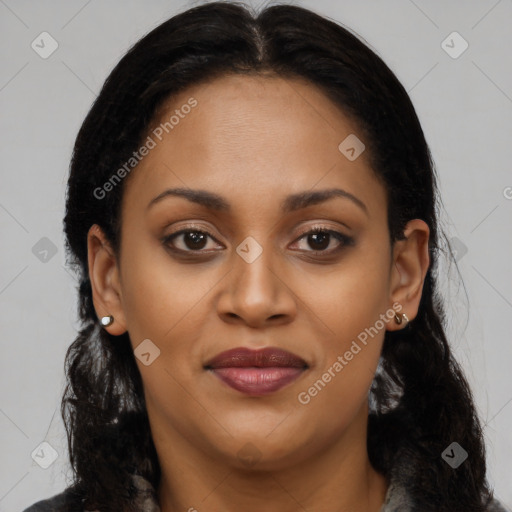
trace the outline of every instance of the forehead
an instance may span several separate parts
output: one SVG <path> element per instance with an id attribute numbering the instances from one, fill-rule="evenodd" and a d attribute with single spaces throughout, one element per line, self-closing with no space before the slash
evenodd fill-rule
<path id="1" fill-rule="evenodd" d="M 285 188 L 290 193 L 320 187 L 345 185 L 352 192 L 363 189 L 370 194 L 377 183 L 369 165 L 368 155 L 363 151 L 357 159 L 351 161 L 340 149 L 340 144 L 354 136 L 364 144 L 364 138 L 356 123 L 347 116 L 316 87 L 304 80 L 270 76 L 228 75 L 207 83 L 192 86 L 167 101 L 159 111 L 147 133 L 153 147 L 141 160 L 129 180 L 133 182 L 128 188 L 137 191 L 137 197 L 149 200 L 167 186 L 176 186 L 207 189 L 220 193 L 242 194 L 249 191 L 255 194 L 278 193 Z"/>

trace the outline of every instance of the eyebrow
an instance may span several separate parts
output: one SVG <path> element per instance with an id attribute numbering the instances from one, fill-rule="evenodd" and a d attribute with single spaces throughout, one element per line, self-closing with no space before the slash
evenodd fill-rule
<path id="1" fill-rule="evenodd" d="M 281 206 L 282 213 L 288 213 L 314 205 L 322 203 L 336 197 L 347 199 L 356 205 L 368 215 L 368 210 L 364 202 L 352 194 L 340 188 L 332 188 L 314 191 L 306 191 L 290 195 L 286 197 Z M 146 208 L 146 210 L 168 197 L 182 197 L 190 201 L 216 211 L 231 212 L 231 206 L 223 197 L 215 193 L 209 191 L 186 188 L 174 188 L 166 190 L 151 200 Z"/>

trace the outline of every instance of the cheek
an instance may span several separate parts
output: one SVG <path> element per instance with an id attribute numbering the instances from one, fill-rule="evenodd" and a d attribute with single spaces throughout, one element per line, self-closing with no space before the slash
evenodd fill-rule
<path id="1" fill-rule="evenodd" d="M 297 392 L 296 400 L 302 407 L 306 408 L 308 417 L 314 419 L 315 427 L 327 435 L 339 433 L 350 425 L 366 400 L 378 364 L 385 332 L 385 325 L 377 313 L 376 317 L 371 315 L 368 310 L 356 308 L 352 306 L 338 316 L 337 321 L 333 319 L 332 324 L 336 333 L 335 339 L 329 342 L 322 341 L 322 352 L 317 365 L 313 367 L 310 375 Z"/>
<path id="2" fill-rule="evenodd" d="M 157 248 L 146 249 L 132 245 L 132 251 L 121 266 L 123 270 L 123 303 L 130 340 L 136 356 L 145 347 L 144 352 L 150 352 L 149 365 L 144 364 L 144 358 L 135 358 L 142 378 L 148 413 L 158 417 L 162 416 L 185 435 L 191 429 L 186 418 L 193 417 L 201 419 L 205 412 L 192 397 L 195 393 L 192 384 L 198 367 L 197 340 L 200 334 L 201 326 L 205 321 L 205 304 L 212 289 L 217 285 L 220 277 L 205 269 L 201 271 L 197 265 L 185 265 L 174 262 L 165 250 Z M 158 429 L 161 420 L 156 420 L 154 436 L 160 435 Z"/>
<path id="3" fill-rule="evenodd" d="M 379 359 L 387 323 L 392 320 L 394 311 L 390 310 L 388 304 L 388 262 L 385 243 L 380 247 L 367 247 L 356 253 L 326 279 L 324 287 L 308 289 L 310 304 L 327 328 L 330 335 L 318 338 L 321 345 L 318 363 L 312 370 L 311 375 L 304 384 L 297 398 L 299 403 L 311 409 L 311 413 L 334 428 L 349 423 L 365 400 L 375 372 Z"/>
<path id="4" fill-rule="evenodd" d="M 189 332 L 193 332 L 188 324 L 190 314 L 214 286 L 218 279 L 206 270 L 200 270 L 199 266 L 191 264 L 185 265 L 174 261 L 158 242 L 153 241 L 147 244 L 134 244 L 127 240 L 126 247 L 133 249 L 126 251 L 127 256 L 121 265 L 122 273 L 123 307 L 125 311 L 128 332 L 134 345 L 140 340 L 147 338 L 158 340 L 159 344 L 173 345 L 182 338 L 178 335 L 188 326 Z M 173 344 L 169 344 L 166 340 L 173 340 Z"/>
<path id="5" fill-rule="evenodd" d="M 372 246 L 365 244 L 352 252 L 334 269 L 327 274 L 313 278 L 307 275 L 298 279 L 302 286 L 301 297 L 307 297 L 306 301 L 309 309 L 320 319 L 327 328 L 329 342 L 325 346 L 325 352 L 329 354 L 336 344 L 336 350 L 341 350 L 363 330 L 373 325 L 379 317 L 388 308 L 389 292 L 389 263 L 385 246 Z"/>

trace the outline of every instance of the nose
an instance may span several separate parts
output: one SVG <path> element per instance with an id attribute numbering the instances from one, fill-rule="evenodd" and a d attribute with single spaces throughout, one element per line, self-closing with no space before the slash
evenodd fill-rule
<path id="1" fill-rule="evenodd" d="M 295 318 L 297 310 L 297 297 L 293 291 L 293 278 L 290 272 L 284 270 L 284 265 L 278 264 L 277 257 L 271 254 L 271 250 L 265 248 L 260 256 L 252 262 L 248 262 L 234 252 L 232 269 L 226 277 L 225 288 L 222 292 L 217 303 L 218 315 L 227 323 L 243 323 L 254 328 L 290 323 Z"/>

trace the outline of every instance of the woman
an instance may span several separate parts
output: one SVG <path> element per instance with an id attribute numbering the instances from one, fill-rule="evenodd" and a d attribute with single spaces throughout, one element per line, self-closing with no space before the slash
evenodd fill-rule
<path id="1" fill-rule="evenodd" d="M 383 61 L 346 29 L 301 7 L 273 6 L 254 16 L 241 5 L 215 2 L 189 10 L 165 22 L 137 43 L 114 68 L 77 136 L 69 178 L 65 230 L 71 262 L 80 275 L 80 314 L 83 326 L 66 357 L 68 383 L 62 405 L 75 481 L 66 491 L 26 510 L 121 511 L 313 510 L 332 511 L 502 511 L 487 484 L 482 431 L 467 383 L 452 355 L 444 331 L 442 306 L 436 291 L 435 271 L 443 237 L 437 225 L 437 194 L 434 167 L 419 121 L 405 90 Z"/>

